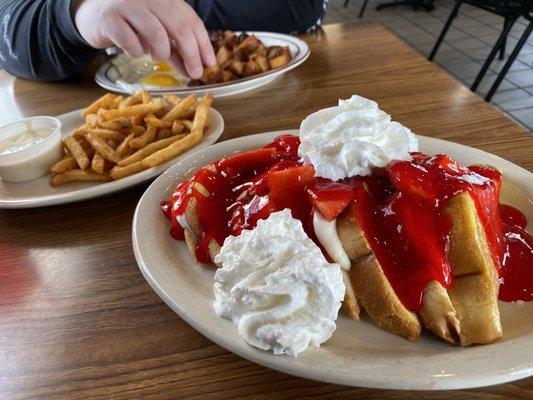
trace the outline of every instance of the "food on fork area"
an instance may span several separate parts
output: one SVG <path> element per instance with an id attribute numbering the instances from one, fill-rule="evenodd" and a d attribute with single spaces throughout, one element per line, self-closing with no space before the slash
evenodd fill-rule
<path id="1" fill-rule="evenodd" d="M 179 183 L 170 200 L 162 202 L 162 209 L 171 222 L 170 234 L 176 239 L 185 241 L 192 255 L 201 263 L 213 263 L 220 268 L 215 275 L 215 309 L 218 315 L 234 320 L 247 343 L 279 353 L 297 354 L 288 341 L 285 348 L 272 339 L 277 331 L 282 339 L 288 314 L 278 313 L 277 302 L 262 293 L 264 286 L 278 283 L 267 275 L 281 266 L 290 278 L 267 293 L 303 290 L 300 302 L 287 301 L 287 305 L 299 307 L 314 316 L 312 303 L 319 288 L 307 286 L 305 274 L 290 275 L 301 267 L 290 260 L 286 265 L 276 261 L 282 256 L 268 250 L 278 230 L 271 226 L 273 239 L 262 232 L 273 216 L 275 221 L 284 213 L 301 222 L 301 230 L 324 251 L 320 256 L 310 251 L 308 257 L 325 257 L 339 265 L 345 288 L 342 308 L 347 315 L 357 320 L 363 311 L 382 329 L 415 342 L 424 328 L 452 345 L 488 344 L 500 339 L 503 333 L 497 301 L 530 301 L 533 297 L 533 240 L 526 230 L 526 219 L 519 210 L 499 202 L 503 174 L 489 166 L 464 166 L 445 154 L 429 155 L 418 152 L 417 139 L 408 129 L 395 122 L 372 101 L 355 96 L 335 107 L 317 112 L 303 121 L 299 137 L 283 135 L 264 147 L 235 154 L 201 168 L 189 179 Z M 258 273 L 247 267 L 255 257 L 261 258 L 262 270 Z M 328 294 L 326 280 L 319 285 Z M 255 326 L 245 318 L 253 314 Z M 290 233 L 278 233 L 291 241 Z M 291 309 L 291 316 L 299 311 Z"/>
<path id="2" fill-rule="evenodd" d="M 209 123 L 209 112 L 212 101 L 212 94 L 207 94 L 198 100 L 194 94 L 182 99 L 173 95 L 166 95 L 162 97 L 152 97 L 146 90 L 141 90 L 133 95 L 126 97 L 107 93 L 90 105 L 81 113 L 85 123 L 64 139 L 64 157 L 50 168 L 52 185 L 56 186 L 71 182 L 89 181 L 104 182 L 123 178 L 163 163 L 194 147 L 200 142 Z"/>

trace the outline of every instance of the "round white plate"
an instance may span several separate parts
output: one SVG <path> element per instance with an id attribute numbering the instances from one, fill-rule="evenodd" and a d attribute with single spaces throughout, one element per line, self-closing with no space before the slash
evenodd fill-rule
<path id="1" fill-rule="evenodd" d="M 426 333 L 415 343 L 381 330 L 366 318 L 356 321 L 339 313 L 338 326 L 331 339 L 318 348 L 311 348 L 297 357 L 279 356 L 251 347 L 239 337 L 237 329 L 231 321 L 217 317 L 212 308 L 214 267 L 195 263 L 184 243 L 172 239 L 168 233 L 169 223 L 160 210 L 160 201 L 169 198 L 177 183 L 188 177 L 200 167 L 235 152 L 256 148 L 269 142 L 278 135 L 284 133 L 296 134 L 297 130 L 248 136 L 219 143 L 182 160 L 154 181 L 139 201 L 133 221 L 133 249 L 142 273 L 158 295 L 179 315 L 201 333 L 221 346 L 243 357 L 262 365 L 301 377 L 345 385 L 383 388 L 432 390 L 476 387 L 496 384 L 531 376 L 533 371 L 533 303 L 517 304 L 500 302 L 500 306 L 504 335 L 502 340 L 494 344 L 464 348 L 453 347 Z M 489 164 L 503 170 L 505 181 L 502 191 L 502 202 L 514 205 L 525 213 L 529 223 L 533 224 L 533 177 L 531 173 L 503 159 L 480 150 L 446 141 L 419 136 L 420 150 L 429 154 L 445 153 L 465 164 Z"/>
<path id="2" fill-rule="evenodd" d="M 3 182 L 0 178 L 0 208 L 27 208 L 47 206 L 69 203 L 103 196 L 129 188 L 151 179 L 163 172 L 179 160 L 192 153 L 216 142 L 223 132 L 224 126 L 223 118 L 218 111 L 210 109 L 210 124 L 201 142 L 190 150 L 160 165 L 122 179 L 105 183 L 97 182 L 88 182 L 70 183 L 53 188 L 50 183 L 50 174 L 30 181 L 19 183 L 11 183 Z M 84 122 L 80 116 L 82 109 L 56 116 L 62 123 L 62 132 L 64 137 Z"/>
<path id="3" fill-rule="evenodd" d="M 283 74 L 303 63 L 310 56 L 310 51 L 308 45 L 303 41 L 294 36 L 282 34 L 266 32 L 246 32 L 255 35 L 267 46 L 279 45 L 280 46 L 288 46 L 292 56 L 292 60 L 286 65 L 280 68 L 246 78 L 239 79 L 231 82 L 192 87 L 163 88 L 158 90 L 149 89 L 152 94 L 169 94 L 186 95 L 194 93 L 201 95 L 210 92 L 217 97 L 232 95 L 250 90 L 266 84 Z M 115 92 L 128 93 L 126 89 L 116 83 L 116 80 L 120 78 L 117 70 L 109 61 L 100 67 L 95 76 L 95 80 L 97 84 L 104 88 Z"/>

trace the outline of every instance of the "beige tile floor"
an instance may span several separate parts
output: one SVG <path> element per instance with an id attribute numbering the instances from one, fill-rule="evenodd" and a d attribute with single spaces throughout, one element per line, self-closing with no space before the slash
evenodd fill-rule
<path id="1" fill-rule="evenodd" d="M 465 4 L 461 8 L 458 16 L 454 21 L 434 61 L 440 67 L 445 70 L 468 87 L 471 85 L 502 29 L 503 18 Z M 454 4 L 454 0 L 435 0 L 435 9 L 429 13 L 422 10 L 414 10 L 406 5 L 379 11 L 375 11 L 375 6 L 382 1 L 370 0 L 363 19 L 372 19 L 387 28 L 425 56 L 428 56 Z M 512 119 L 524 126 L 528 130 L 533 131 L 533 33 L 515 61 L 492 101 L 500 109 Z M 363 0 L 350 0 L 348 7 L 343 8 L 344 0 L 332 0 L 324 23 L 356 21 Z M 485 95 L 507 59 L 494 61 L 477 91 L 480 96 Z M 507 53 L 511 52 L 526 26 L 526 19 L 520 18 L 511 30 L 507 44 Z"/>

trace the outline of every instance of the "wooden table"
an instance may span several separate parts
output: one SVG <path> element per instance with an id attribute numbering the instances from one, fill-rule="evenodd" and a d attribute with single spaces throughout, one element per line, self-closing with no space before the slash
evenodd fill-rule
<path id="1" fill-rule="evenodd" d="M 0 399 L 64 399 L 241 398 L 402 398 L 452 399 L 473 398 L 532 399 L 533 379 L 476 390 L 433 393 L 388 391 L 344 387 L 300 379 L 253 364 L 210 342 L 174 314 L 156 295 L 143 278 L 136 264 L 131 247 L 131 221 L 136 204 L 147 184 L 118 194 L 77 204 L 29 210 L 0 210 Z M 417 133 L 451 140 L 480 148 L 503 157 L 528 169 L 533 170 L 533 137 L 382 28 L 372 23 L 327 25 L 322 34 L 305 36 L 313 54 L 302 66 L 261 89 L 215 101 L 215 106 L 224 116 L 226 127 L 222 140 L 254 133 L 297 127 L 304 117 L 317 109 L 330 106 L 354 93 L 377 100 L 382 108 Z M 58 114 L 82 107 L 102 93 L 89 76 L 83 81 L 49 84 L 15 80 L 4 73 L 0 76 L 0 124 L 24 115 Z"/>

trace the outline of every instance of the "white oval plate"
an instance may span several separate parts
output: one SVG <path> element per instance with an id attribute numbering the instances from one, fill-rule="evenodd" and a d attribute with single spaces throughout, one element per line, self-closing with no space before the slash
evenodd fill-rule
<path id="1" fill-rule="evenodd" d="M 156 90 L 150 89 L 150 93 L 159 95 L 166 94 L 188 95 L 194 93 L 202 95 L 210 91 L 215 97 L 220 97 L 237 94 L 243 92 L 265 85 L 281 75 L 295 68 L 301 64 L 309 57 L 310 53 L 308 45 L 303 41 L 293 36 L 282 34 L 266 32 L 249 32 L 247 33 L 256 35 L 265 45 L 270 46 L 276 45 L 289 47 L 293 59 L 286 65 L 280 68 L 246 78 L 239 79 L 231 82 L 192 87 L 187 87 L 169 88 Z M 126 89 L 116 83 L 116 80 L 120 78 L 117 70 L 109 61 L 100 67 L 95 76 L 95 80 L 97 84 L 104 88 L 115 92 L 128 93 Z"/>
<path id="2" fill-rule="evenodd" d="M 29 208 L 64 204 L 103 196 L 121 191 L 151 179 L 163 172 L 179 160 L 194 152 L 212 144 L 218 140 L 224 130 L 224 120 L 218 111 L 210 109 L 210 124 L 201 142 L 190 150 L 160 165 L 122 179 L 105 183 L 97 182 L 88 182 L 70 183 L 56 187 L 51 187 L 49 174 L 30 181 L 19 183 L 13 183 L 3 182 L 0 178 L 0 208 Z M 56 117 L 62 122 L 62 133 L 64 137 L 84 122 L 80 115 L 83 110 L 79 109 Z"/>
<path id="3" fill-rule="evenodd" d="M 463 348 L 452 347 L 427 333 L 414 343 L 381 330 L 366 318 L 356 321 L 341 314 L 337 320 L 338 326 L 331 339 L 319 348 L 311 348 L 297 357 L 279 356 L 251 347 L 240 338 L 236 327 L 228 320 L 217 317 L 212 308 L 214 267 L 199 264 L 191 257 L 184 242 L 175 241 L 168 233 L 169 223 L 160 210 L 160 201 L 169 198 L 177 183 L 188 177 L 200 167 L 235 152 L 256 148 L 269 142 L 281 133 L 298 134 L 296 130 L 248 136 L 219 143 L 182 160 L 169 169 L 150 186 L 139 201 L 133 220 L 132 235 L 134 254 L 143 274 L 156 293 L 179 315 L 201 333 L 221 346 L 249 360 L 274 369 L 301 377 L 344 385 L 382 388 L 430 390 L 467 388 L 497 384 L 531 376 L 533 371 L 533 302 L 521 306 L 500 302 L 504 339 L 491 345 Z M 421 151 L 431 154 L 444 153 L 465 164 L 490 164 L 504 171 L 505 182 L 502 192 L 502 201 L 516 206 L 525 213 L 530 224 L 533 220 L 533 177 L 531 173 L 501 158 L 473 148 L 441 140 L 419 136 Z"/>

